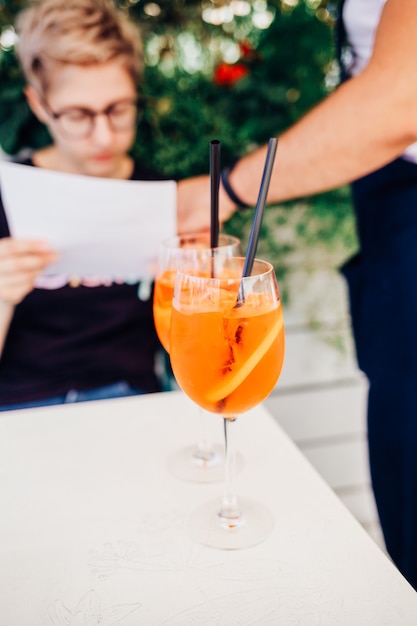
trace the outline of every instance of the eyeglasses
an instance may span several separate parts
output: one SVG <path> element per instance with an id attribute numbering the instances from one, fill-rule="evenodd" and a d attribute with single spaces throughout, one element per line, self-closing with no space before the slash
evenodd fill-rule
<path id="1" fill-rule="evenodd" d="M 89 136 L 93 130 L 96 118 L 101 115 L 105 115 L 112 131 L 116 132 L 128 130 L 134 128 L 140 118 L 140 114 L 143 110 L 143 100 L 140 98 L 123 100 L 113 103 L 100 111 L 94 111 L 90 109 L 81 107 L 74 107 L 66 109 L 60 112 L 54 112 L 45 101 L 44 105 L 48 113 L 59 125 L 60 130 L 70 138 L 79 139 L 84 138 Z"/>

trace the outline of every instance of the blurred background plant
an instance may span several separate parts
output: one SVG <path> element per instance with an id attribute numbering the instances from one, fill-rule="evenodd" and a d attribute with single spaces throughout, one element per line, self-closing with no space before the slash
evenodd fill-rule
<path id="1" fill-rule="evenodd" d="M 119 0 L 119 5 L 140 23 L 145 45 L 146 69 L 141 91 L 145 99 L 145 108 L 132 154 L 147 164 L 177 179 L 208 171 L 210 139 L 216 138 L 221 141 L 222 165 L 263 143 L 286 128 L 338 85 L 338 68 L 335 60 L 333 29 L 338 0 Z M 334 254 L 328 262 L 337 264 L 357 247 L 349 193 L 346 187 L 328 194 L 270 208 L 262 230 L 261 252 L 270 257 L 282 279 L 288 270 L 288 261 L 296 248 L 321 245 Z M 48 134 L 30 112 L 22 92 L 24 82 L 14 55 L 15 33 L 13 29 L 14 16 L 27 4 L 21 0 L 0 0 L 0 146 L 7 154 L 16 154 L 24 148 L 39 148 L 49 142 Z M 252 217 L 252 211 L 240 211 L 225 226 L 225 230 L 236 234 L 246 241 Z M 290 236 L 282 237 L 291 223 Z"/>

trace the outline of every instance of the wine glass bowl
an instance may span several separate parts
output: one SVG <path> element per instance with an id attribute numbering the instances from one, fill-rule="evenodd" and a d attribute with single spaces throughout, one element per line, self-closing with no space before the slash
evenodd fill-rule
<path id="1" fill-rule="evenodd" d="M 210 235 L 206 233 L 190 233 L 190 234 L 174 236 L 164 241 L 160 248 L 158 263 L 158 269 L 155 284 L 153 304 L 153 311 L 155 326 L 159 339 L 165 350 L 169 353 L 169 342 L 171 315 L 171 307 L 177 270 L 183 265 L 211 259 L 218 255 L 232 256 L 240 253 L 240 242 L 238 238 L 228 235 L 219 235 L 218 244 L 214 249 L 210 245 Z"/>
<path id="2" fill-rule="evenodd" d="M 248 547 L 264 539 L 272 529 L 272 519 L 267 509 L 258 503 L 237 498 L 234 486 L 235 451 L 230 431 L 238 415 L 256 406 L 265 399 L 276 385 L 283 366 L 285 341 L 282 308 L 275 273 L 271 264 L 255 258 L 250 276 L 243 276 L 244 258 L 216 257 L 213 261 L 201 260 L 184 266 L 177 272 L 172 307 L 171 330 L 171 363 L 177 383 L 189 397 L 201 407 L 224 418 L 226 445 L 225 489 L 222 503 L 210 503 L 191 515 L 190 526 L 193 535 L 202 542 L 216 547 L 231 548 Z"/>

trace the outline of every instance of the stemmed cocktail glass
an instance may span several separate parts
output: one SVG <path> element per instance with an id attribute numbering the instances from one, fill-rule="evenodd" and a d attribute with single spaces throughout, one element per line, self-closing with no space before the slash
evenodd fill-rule
<path id="1" fill-rule="evenodd" d="M 219 256 L 212 261 L 201 260 L 186 264 L 177 272 L 172 310 L 170 343 L 171 363 L 176 380 L 185 393 L 202 408 L 223 417 L 226 447 L 225 480 L 223 500 L 209 502 L 192 513 L 190 520 L 190 529 L 193 536 L 206 545 L 231 549 L 251 546 L 263 540 L 272 531 L 273 521 L 268 510 L 261 503 L 244 498 L 237 498 L 235 487 L 235 454 L 233 432 L 237 416 L 261 403 L 274 388 L 282 369 L 284 354 L 284 331 L 282 309 L 274 268 L 268 262 L 255 259 L 248 277 L 244 275 L 245 259 Z"/>
<path id="2" fill-rule="evenodd" d="M 181 236 L 175 236 L 164 241 L 161 246 L 159 255 L 157 275 L 155 285 L 153 306 L 155 326 L 161 343 L 166 351 L 170 353 L 170 332 L 172 301 L 175 279 L 177 271 L 182 265 L 203 262 L 214 263 L 218 256 L 232 256 L 240 254 L 240 241 L 235 237 L 222 234 L 218 236 L 218 244 L 215 248 L 211 247 L 210 237 L 208 233 L 195 233 Z M 199 482 L 213 482 L 222 478 L 223 474 L 224 451 L 221 447 L 214 445 L 208 435 L 209 429 L 206 419 L 212 419 L 203 409 L 199 407 L 200 433 L 199 441 L 194 445 L 177 451 L 169 460 L 169 468 L 173 474 L 182 479 Z"/>

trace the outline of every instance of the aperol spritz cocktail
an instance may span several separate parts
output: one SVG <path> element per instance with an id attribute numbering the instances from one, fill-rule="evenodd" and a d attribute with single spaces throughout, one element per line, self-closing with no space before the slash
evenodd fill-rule
<path id="1" fill-rule="evenodd" d="M 165 350 L 169 353 L 170 349 L 169 343 L 172 301 L 177 270 L 182 266 L 200 261 L 210 260 L 219 255 L 236 256 L 240 251 L 240 243 L 239 239 L 230 235 L 219 235 L 218 244 L 214 249 L 210 245 L 210 235 L 206 233 L 191 234 L 174 236 L 164 241 L 161 246 L 159 255 L 157 276 L 155 282 L 153 305 L 154 322 L 159 339 Z"/>
<path id="2" fill-rule="evenodd" d="M 193 264 L 203 261 L 212 264 L 217 256 L 233 256 L 240 253 L 240 243 L 239 239 L 230 235 L 219 234 L 218 239 L 218 246 L 211 248 L 210 233 L 192 233 L 185 235 L 171 237 L 163 242 L 159 253 L 157 276 L 155 282 L 153 305 L 154 322 L 159 339 L 166 352 L 170 353 L 170 333 L 172 302 L 176 274 L 178 269 L 185 264 Z M 187 480 L 199 482 L 213 482 L 221 479 L 223 475 L 224 448 L 214 444 L 208 434 L 210 429 L 206 419 L 209 419 L 203 409 L 199 409 L 200 429 L 198 442 L 193 446 L 189 446 L 175 453 L 168 461 L 170 471 L 178 477 Z"/>
<path id="3" fill-rule="evenodd" d="M 234 486 L 234 468 L 235 454 L 230 429 L 238 414 L 248 411 L 264 400 L 276 385 L 283 366 L 285 341 L 282 308 L 275 274 L 272 266 L 267 262 L 255 259 L 250 276 L 242 277 L 244 258 L 218 258 L 215 263 L 214 276 L 211 266 L 204 262 L 183 268 L 177 273 L 171 323 L 171 364 L 178 384 L 191 399 L 206 410 L 224 416 L 226 447 L 225 489 L 222 503 L 211 502 L 196 511 L 191 517 L 190 526 L 193 535 L 205 544 L 225 548 L 237 548 L 250 546 L 264 539 L 271 532 L 273 521 L 268 509 L 256 502 L 237 498 Z"/>

